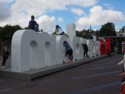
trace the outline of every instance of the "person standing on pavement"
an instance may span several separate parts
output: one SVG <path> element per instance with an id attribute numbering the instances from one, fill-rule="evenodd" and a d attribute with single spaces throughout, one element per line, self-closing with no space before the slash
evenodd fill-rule
<path id="1" fill-rule="evenodd" d="M 3 44 L 2 51 L 2 55 L 3 59 L 2 64 L 2 68 L 5 68 L 6 62 L 6 61 L 8 58 L 9 54 L 9 50 L 7 44 L 5 44 L 4 46 Z"/>

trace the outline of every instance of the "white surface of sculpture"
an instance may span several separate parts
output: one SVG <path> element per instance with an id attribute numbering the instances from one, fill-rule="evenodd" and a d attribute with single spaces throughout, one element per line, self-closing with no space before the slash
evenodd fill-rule
<path id="1" fill-rule="evenodd" d="M 32 69 L 37 69 L 41 68 L 58 64 L 62 64 L 65 59 L 66 61 L 64 46 L 63 47 L 63 42 L 66 41 L 69 43 L 73 50 L 73 52 L 74 58 L 78 60 L 83 58 L 83 50 L 81 44 L 81 43 L 86 42 L 88 43 L 89 48 L 89 52 L 92 58 L 92 56 L 100 55 L 99 54 L 99 50 L 100 46 L 98 41 L 94 41 L 94 43 L 91 42 L 91 40 L 85 40 L 74 36 L 75 26 L 74 24 L 70 24 L 67 26 L 67 30 L 71 30 L 67 33 L 70 34 L 69 37 L 67 37 L 63 35 L 58 35 L 50 34 L 46 32 L 43 32 L 37 33 L 32 30 L 29 29 L 16 31 L 14 35 L 13 36 L 12 40 L 11 55 L 12 53 L 11 62 L 11 71 L 16 72 L 21 72 L 28 71 Z"/>

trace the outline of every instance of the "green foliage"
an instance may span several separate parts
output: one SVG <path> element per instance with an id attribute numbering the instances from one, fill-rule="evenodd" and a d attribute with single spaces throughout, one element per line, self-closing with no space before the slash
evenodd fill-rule
<path id="1" fill-rule="evenodd" d="M 91 30 L 91 32 L 88 28 L 88 30 L 83 29 L 85 30 L 80 31 L 76 31 L 76 36 L 79 37 L 86 38 L 87 39 L 91 39 L 93 34 L 96 34 L 96 31 Z"/>
<path id="2" fill-rule="evenodd" d="M 82 32 L 76 31 L 76 36 L 79 37 L 83 37 Z"/>
<path id="3" fill-rule="evenodd" d="M 115 25 L 113 23 L 109 22 L 103 25 L 102 26 L 99 32 L 98 31 L 99 36 L 116 36 L 116 34 Z"/>
<path id="4" fill-rule="evenodd" d="M 9 25 L 7 25 L 3 27 L 0 27 L 0 40 L 2 41 L 6 41 L 4 40 L 8 41 L 11 41 L 13 34 L 18 30 L 22 28 L 18 25 L 13 26 Z"/>

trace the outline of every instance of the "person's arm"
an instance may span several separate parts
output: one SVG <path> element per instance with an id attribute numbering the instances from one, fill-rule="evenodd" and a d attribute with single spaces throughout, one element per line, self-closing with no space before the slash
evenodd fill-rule
<path id="1" fill-rule="evenodd" d="M 66 57 L 66 53 L 67 53 L 65 50 L 65 55 Z"/>
<path id="2" fill-rule="evenodd" d="M 31 28 L 30 23 L 31 25 L 31 21 L 29 21 L 28 28 Z"/>
<path id="3" fill-rule="evenodd" d="M 123 72 L 118 75 L 119 76 L 125 77 L 125 72 Z"/>
<path id="4" fill-rule="evenodd" d="M 65 48 L 65 57 L 66 55 L 66 44 L 63 44 L 63 45 Z"/>
<path id="5" fill-rule="evenodd" d="M 38 32 L 39 30 L 39 25 L 35 20 L 35 31 Z"/>
<path id="6" fill-rule="evenodd" d="M 125 60 L 124 58 L 123 60 L 117 63 L 117 65 L 121 65 L 124 64 Z"/>
<path id="7" fill-rule="evenodd" d="M 55 34 L 58 35 L 58 29 L 56 27 L 55 32 Z"/>
<path id="8" fill-rule="evenodd" d="M 37 26 L 39 26 L 37 22 L 35 21 Z"/>
<path id="9" fill-rule="evenodd" d="M 3 46 L 1 49 L 1 54 L 3 57 L 4 50 Z"/>
<path id="10" fill-rule="evenodd" d="M 35 26 L 39 27 L 37 26 L 39 26 L 37 22 L 35 21 L 34 20 Z"/>
<path id="11" fill-rule="evenodd" d="M 57 29 L 59 30 L 59 35 L 62 35 L 66 33 L 61 29 L 61 28 Z"/>

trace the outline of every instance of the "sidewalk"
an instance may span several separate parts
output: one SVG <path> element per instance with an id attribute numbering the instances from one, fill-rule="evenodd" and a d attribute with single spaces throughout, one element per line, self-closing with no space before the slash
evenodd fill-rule
<path id="1" fill-rule="evenodd" d="M 50 75 L 43 76 L 31 81 L 27 81 L 7 78 L 4 78 L 0 77 L 0 94 L 118 94 L 120 93 L 121 83 L 121 77 L 116 76 L 123 71 L 121 67 L 117 67 L 116 65 L 123 57 L 123 55 L 119 54 L 120 55 L 115 55 L 111 57 L 104 58 L 90 62 L 85 64 L 81 64 L 81 65 L 76 67 L 65 69 L 67 70 L 57 72 Z"/>
<path id="2" fill-rule="evenodd" d="M 108 56 L 98 56 L 96 57 L 90 58 L 86 58 L 82 60 L 79 60 L 71 64 L 60 64 L 52 66 L 42 68 L 38 69 L 32 69 L 29 71 L 28 71 L 21 73 L 15 72 L 11 72 L 10 63 L 10 58 L 8 59 L 7 64 L 8 67 L 0 70 L 0 76 L 10 78 L 12 78 L 24 80 L 31 80 L 36 78 L 42 76 L 53 73 L 63 70 L 77 66 L 79 66 L 79 65 L 94 61 L 95 60 L 96 60 L 107 57 Z"/>
<path id="3" fill-rule="evenodd" d="M 6 66 L 9 67 L 11 67 L 11 58 L 10 55 L 6 62 Z M 2 59 L 3 59 L 1 55 L 0 56 L 0 70 L 2 70 L 2 66 L 1 68 L 2 64 Z"/>

